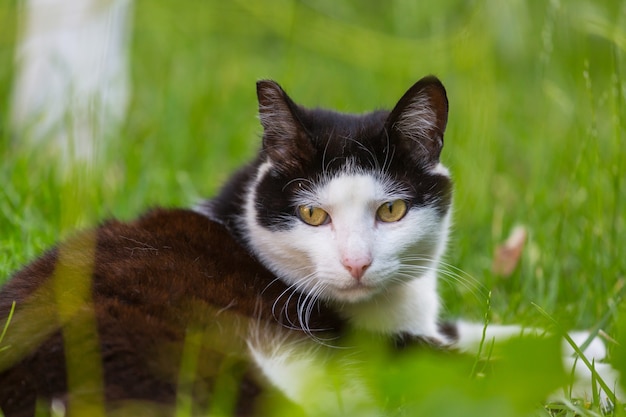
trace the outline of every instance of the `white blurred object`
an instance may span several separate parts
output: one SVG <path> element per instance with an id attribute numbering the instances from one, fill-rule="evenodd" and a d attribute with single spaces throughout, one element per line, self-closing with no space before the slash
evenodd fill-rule
<path id="1" fill-rule="evenodd" d="M 80 160 L 89 162 L 94 159 L 98 145 L 118 128 L 124 119 L 128 101 L 128 59 L 129 31 L 132 0 L 23 0 L 23 15 L 16 56 L 16 75 L 13 93 L 12 116 L 13 130 L 18 140 L 30 142 L 39 149 L 51 149 L 63 156 L 62 163 Z"/>
<path id="2" fill-rule="evenodd" d="M 487 325 L 463 321 L 457 321 L 458 339 L 453 346 L 463 352 L 477 353 L 483 342 L 487 344 L 502 342 L 513 337 L 524 336 L 539 336 L 547 334 L 545 330 L 537 328 L 527 328 L 517 325 Z M 563 338 L 562 343 L 563 362 L 564 370 L 569 373 L 573 371 L 574 380 L 569 388 L 569 394 L 573 398 L 592 399 L 594 391 L 598 394 L 602 407 L 612 407 L 612 399 L 610 395 L 599 388 L 593 383 L 594 378 L 590 369 L 580 360 L 576 358 L 574 348 Z M 626 398 L 626 394 L 620 388 L 620 374 L 611 364 L 603 362 L 607 359 L 607 347 L 600 337 L 596 335 L 582 353 L 593 366 L 598 376 L 602 378 L 618 399 L 622 401 Z M 591 334 L 586 331 L 574 331 L 568 333 L 573 342 L 579 347 L 585 343 Z M 562 401 L 569 401 L 560 390 L 551 396 L 551 400 Z"/>

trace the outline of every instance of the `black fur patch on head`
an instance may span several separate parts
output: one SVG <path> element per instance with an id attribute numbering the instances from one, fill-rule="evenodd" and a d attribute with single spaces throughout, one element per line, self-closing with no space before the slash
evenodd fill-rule
<path id="1" fill-rule="evenodd" d="M 404 94 L 392 111 L 377 111 L 362 115 L 343 114 L 321 109 L 307 109 L 294 103 L 278 84 L 272 81 L 260 81 L 257 85 L 260 119 L 264 128 L 263 145 L 258 158 L 251 164 L 239 171 L 223 189 L 218 197 L 207 204 L 204 209 L 215 219 L 223 223 L 239 238 L 243 240 L 242 220 L 246 193 L 261 164 L 270 161 L 273 168 L 262 179 L 255 189 L 256 194 L 255 207 L 259 224 L 275 230 L 291 228 L 297 220 L 294 202 L 296 194 L 303 188 L 311 188 L 313 183 L 345 171 L 347 166 L 362 172 L 370 172 L 379 177 L 383 175 L 410 194 L 409 206 L 435 206 L 443 217 L 450 205 L 452 184 L 449 177 L 434 170 L 439 161 L 447 118 L 447 101 L 445 89 L 435 77 L 426 77 L 419 81 Z"/>
<path id="2" fill-rule="evenodd" d="M 445 175 L 433 171 L 439 160 L 447 117 L 447 99 L 442 84 L 433 76 L 421 80 L 408 90 L 392 111 L 377 111 L 363 115 L 348 115 L 320 109 L 307 109 L 295 104 L 277 84 L 266 81 L 259 83 L 258 90 L 262 123 L 265 129 L 262 152 L 272 164 L 272 171 L 263 178 L 256 188 L 256 207 L 260 224 L 271 229 L 289 229 L 295 220 L 294 197 L 301 187 L 311 187 L 311 183 L 353 169 L 388 178 L 410 193 L 410 206 L 435 206 L 443 216 L 449 208 L 451 197 L 451 180 Z"/>
<path id="3" fill-rule="evenodd" d="M 407 190 L 410 197 L 409 203 L 411 207 L 435 206 L 443 216 L 450 206 L 452 184 L 449 177 L 431 172 L 423 166 L 416 164 L 394 145 L 386 141 L 386 133 L 379 124 L 378 135 L 374 136 L 365 131 L 358 136 L 344 136 L 333 134 L 316 137 L 323 140 L 312 141 L 315 149 L 307 162 L 286 170 L 273 170 L 263 178 L 256 188 L 256 207 L 260 224 L 266 227 L 276 229 L 286 229 L 291 227 L 290 217 L 295 221 L 296 208 L 294 204 L 295 196 L 302 188 L 309 189 L 318 181 L 334 176 L 352 169 L 357 169 L 361 172 L 369 172 L 377 176 L 384 175 L 397 184 L 399 189 Z"/>

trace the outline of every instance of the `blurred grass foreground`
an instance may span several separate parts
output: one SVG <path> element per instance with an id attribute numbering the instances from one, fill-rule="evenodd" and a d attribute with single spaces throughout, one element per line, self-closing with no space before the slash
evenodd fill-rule
<path id="1" fill-rule="evenodd" d="M 19 58 L 18 35 L 26 25 L 26 2 L 8 0 L 0 5 L 0 281 L 72 230 L 111 216 L 130 219 L 152 205 L 187 206 L 212 195 L 235 168 L 251 157 L 259 146 L 260 126 L 256 117 L 255 80 L 273 78 L 299 103 L 358 113 L 394 105 L 406 89 L 425 74 L 437 74 L 448 88 L 450 116 L 442 160 L 453 172 L 456 188 L 453 238 L 441 287 L 448 315 L 549 327 L 544 311 L 564 328 L 596 328 L 620 338 L 620 293 L 626 273 L 626 139 L 626 2 L 617 0 L 475 1 L 289 1 L 137 1 L 129 5 L 127 18 L 128 104 L 116 128 L 104 134 L 97 130 L 95 149 L 87 164 L 69 162 L 44 140 L 32 146 L 32 129 L 16 130 L 11 124 Z M 476 385 L 476 366 L 409 356 L 389 365 L 371 360 L 378 401 L 403 415 L 582 415 L 602 412 L 598 398 L 545 409 L 539 404 L 562 380 L 552 348 L 532 345 L 510 347 L 514 359 L 504 374 L 512 379 L 493 378 Z M 515 225 L 524 224 L 529 236 L 517 269 L 506 278 L 491 271 L 493 251 Z M 618 346 L 609 344 L 617 364 L 624 354 Z M 403 407 L 406 398 L 422 399 Z M 610 412 L 623 415 L 619 407 Z"/>

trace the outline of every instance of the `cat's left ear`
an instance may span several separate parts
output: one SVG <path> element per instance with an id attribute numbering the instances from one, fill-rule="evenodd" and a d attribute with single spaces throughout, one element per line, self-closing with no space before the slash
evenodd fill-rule
<path id="1" fill-rule="evenodd" d="M 391 138 L 395 140 L 395 144 L 412 156 L 417 163 L 423 163 L 427 165 L 433 165 L 437 163 L 443 146 L 443 139 L 448 117 L 448 102 L 445 89 L 441 82 L 434 76 L 428 76 L 421 79 L 409 89 L 399 101 L 388 117 L 386 124 L 386 129 Z"/>

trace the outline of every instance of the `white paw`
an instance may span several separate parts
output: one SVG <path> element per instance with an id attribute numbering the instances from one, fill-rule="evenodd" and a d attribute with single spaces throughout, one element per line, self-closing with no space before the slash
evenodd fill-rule
<path id="1" fill-rule="evenodd" d="M 562 345 L 564 371 L 573 375 L 572 385 L 560 393 L 556 393 L 550 397 L 554 400 L 561 400 L 572 398 L 592 400 L 596 393 L 603 406 L 608 407 L 612 402 L 613 394 L 619 399 L 626 398 L 619 385 L 620 374 L 610 364 L 602 362 L 607 358 L 607 349 L 605 344 L 597 335 L 582 352 L 595 371 L 595 375 L 582 359 L 576 357 L 575 351 L 565 338 Z M 505 341 L 513 337 L 525 335 L 541 335 L 547 333 L 543 330 L 535 328 L 526 328 L 516 325 L 490 325 L 485 329 L 484 324 L 459 321 L 458 326 L 458 340 L 453 346 L 462 351 L 470 353 L 477 353 L 481 343 L 491 344 Z M 591 333 L 584 331 L 575 331 L 568 334 L 576 345 L 581 347 L 587 340 Z M 608 394 L 601 386 L 597 380 L 599 376 L 609 389 Z"/>

